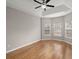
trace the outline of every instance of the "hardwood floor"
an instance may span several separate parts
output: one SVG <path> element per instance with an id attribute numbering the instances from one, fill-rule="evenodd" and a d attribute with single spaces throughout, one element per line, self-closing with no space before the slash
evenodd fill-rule
<path id="1" fill-rule="evenodd" d="M 35 43 L 29 46 L 24 47 L 15 51 L 8 53 L 6 57 L 8 59 L 73 59 L 71 58 L 72 56 L 72 46 L 69 44 L 62 41 L 48 40 L 42 40 L 40 41 Z"/>

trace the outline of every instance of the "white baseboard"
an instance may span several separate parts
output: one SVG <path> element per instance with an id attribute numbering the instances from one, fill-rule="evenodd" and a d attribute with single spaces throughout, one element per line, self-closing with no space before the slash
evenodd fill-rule
<path id="1" fill-rule="evenodd" d="M 35 41 L 34 41 L 30 43 L 28 43 L 24 45 L 18 47 L 11 50 L 5 52 L 8 53 L 14 51 L 21 48 L 32 44 L 41 40 L 37 40 Z"/>
<path id="2" fill-rule="evenodd" d="M 21 48 L 32 44 L 41 40 L 37 40 L 35 41 L 34 41 L 30 43 L 23 45 L 13 49 L 6 52 L 7 53 L 8 53 Z M 63 41 L 72 45 L 73 44 L 69 42 L 64 40 L 57 40 L 59 41 Z M 42 40 L 44 40 L 43 38 Z M 47 39 L 46 38 L 46 40 L 47 40 Z M 50 38 L 50 40 L 51 40 L 51 39 Z"/>
<path id="3" fill-rule="evenodd" d="M 53 38 L 55 39 L 41 39 L 44 40 L 53 40 L 62 41 L 67 43 L 71 45 L 72 45 L 72 43 L 65 39 L 59 39 L 55 38 L 57 39 Z"/>

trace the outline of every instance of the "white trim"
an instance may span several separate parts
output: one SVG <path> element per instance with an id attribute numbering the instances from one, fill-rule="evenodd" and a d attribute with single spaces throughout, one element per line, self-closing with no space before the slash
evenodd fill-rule
<path id="1" fill-rule="evenodd" d="M 61 39 L 58 38 L 58 39 L 53 38 L 55 39 L 41 39 L 44 40 L 53 40 L 62 41 L 67 43 L 71 45 L 72 45 L 72 43 L 64 39 L 59 38 Z"/>
<path id="2" fill-rule="evenodd" d="M 70 10 L 66 12 L 63 11 L 58 13 L 47 15 L 46 15 L 42 17 L 48 18 L 59 17 L 66 15 L 72 12 L 72 10 Z"/>
<path id="3" fill-rule="evenodd" d="M 8 51 L 5 52 L 8 53 L 21 48 L 32 44 L 41 40 L 37 40 L 35 41 L 34 41 L 30 43 L 28 43 L 24 45 L 18 47 Z"/>
<path id="4" fill-rule="evenodd" d="M 21 46 L 8 51 L 5 53 L 8 53 L 21 48 L 32 44 L 41 40 L 37 40 L 32 42 Z M 55 39 L 53 39 L 53 40 L 62 41 L 63 41 L 72 45 L 73 44 L 65 40 Z M 52 40 L 52 39 L 46 39 L 47 40 Z M 42 39 L 42 40 L 46 40 L 44 39 Z"/>

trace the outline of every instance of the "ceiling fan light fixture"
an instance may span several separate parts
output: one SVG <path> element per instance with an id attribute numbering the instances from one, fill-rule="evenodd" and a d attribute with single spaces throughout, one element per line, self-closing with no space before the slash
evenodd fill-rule
<path id="1" fill-rule="evenodd" d="M 45 7 L 46 9 L 46 5 L 45 5 L 40 6 L 44 9 Z"/>
<path id="2" fill-rule="evenodd" d="M 46 3 L 50 2 L 50 0 L 41 0 L 44 2 L 40 2 L 36 0 L 33 0 L 36 2 L 40 4 L 41 5 L 34 8 L 36 9 L 42 7 L 40 8 L 44 9 L 45 12 L 47 8 L 48 7 L 54 7 L 54 5 L 50 5 Z"/>

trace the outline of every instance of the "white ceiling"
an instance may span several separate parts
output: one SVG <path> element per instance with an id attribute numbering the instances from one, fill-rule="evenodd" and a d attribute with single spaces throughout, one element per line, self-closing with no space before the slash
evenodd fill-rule
<path id="1" fill-rule="evenodd" d="M 8 7 L 14 8 L 21 11 L 34 15 L 39 16 L 41 16 L 42 12 L 42 8 L 37 9 L 33 9 L 37 6 L 39 6 L 39 4 L 38 4 L 32 0 L 6 0 L 6 3 Z M 44 11 L 44 15 L 46 15 L 46 16 L 51 14 L 52 15 L 60 13 L 61 16 L 61 13 L 68 13 L 70 10 L 71 12 L 72 6 L 72 0 L 52 0 L 47 4 L 51 4 L 56 6 L 53 8 L 48 8 L 48 9 L 45 13 Z M 40 1 L 42 0 L 38 0 Z M 63 15 L 64 14 L 62 14 L 62 15 Z"/>

